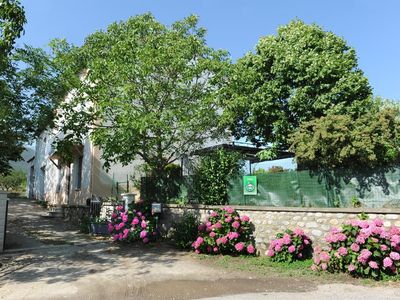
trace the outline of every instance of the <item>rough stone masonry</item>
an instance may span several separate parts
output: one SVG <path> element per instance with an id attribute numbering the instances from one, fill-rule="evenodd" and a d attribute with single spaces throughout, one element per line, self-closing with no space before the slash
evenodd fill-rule
<path id="1" fill-rule="evenodd" d="M 306 234 L 312 238 L 314 245 L 326 245 L 324 238 L 332 227 L 338 227 L 345 221 L 358 218 L 357 215 L 363 212 L 368 214 L 370 219 L 379 218 L 383 220 L 385 227 L 400 226 L 400 209 L 390 209 L 384 208 L 380 209 L 346 208 L 309 208 L 287 207 L 236 206 L 231 206 L 241 215 L 248 215 L 253 223 L 255 228 L 254 234 L 257 247 L 263 255 L 270 241 L 275 238 L 276 233 L 281 232 L 287 229 L 294 229 L 298 227 L 304 230 Z M 184 213 L 191 213 L 199 217 L 203 222 L 210 212 L 222 206 L 186 205 L 188 206 L 166 205 L 163 210 L 163 214 L 161 218 L 161 227 L 165 233 L 171 228 L 173 221 L 177 221 Z"/>

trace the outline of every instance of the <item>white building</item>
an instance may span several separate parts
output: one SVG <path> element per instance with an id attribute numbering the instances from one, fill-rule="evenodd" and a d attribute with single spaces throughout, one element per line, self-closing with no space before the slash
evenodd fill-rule
<path id="1" fill-rule="evenodd" d="M 46 201 L 50 206 L 75 205 L 85 205 L 87 200 L 94 195 L 102 197 L 109 197 L 118 195 L 124 192 L 137 192 L 133 186 L 132 177 L 139 169 L 140 160 L 138 160 L 127 166 L 123 166 L 118 164 L 112 165 L 107 173 L 103 168 L 103 162 L 101 159 L 101 152 L 98 147 L 93 146 L 91 142 L 87 139 L 80 146 L 76 146 L 74 150 L 74 158 L 72 163 L 62 164 L 57 154 L 53 148 L 53 144 L 56 134 L 51 131 L 44 131 L 36 141 L 35 156 L 28 160 L 29 165 L 27 194 L 29 198 Z"/>

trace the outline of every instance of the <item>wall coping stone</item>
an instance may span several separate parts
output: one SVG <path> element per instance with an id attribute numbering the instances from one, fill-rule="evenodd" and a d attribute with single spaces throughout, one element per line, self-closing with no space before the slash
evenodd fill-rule
<path id="1" fill-rule="evenodd" d="M 65 208 L 89 208 L 89 206 L 87 205 L 66 205 L 64 204 L 60 207 Z"/>
<path id="2" fill-rule="evenodd" d="M 324 207 L 320 208 L 316 207 L 280 207 L 258 206 L 248 206 L 228 205 L 236 210 L 241 211 L 260 211 L 283 212 L 308 212 L 315 213 L 319 212 L 328 213 L 347 213 L 352 214 L 365 212 L 363 213 L 382 214 L 400 214 L 400 208 L 335 208 L 328 208 Z M 164 204 L 164 208 L 169 209 L 173 208 L 184 209 L 198 209 L 211 210 L 221 208 L 226 205 L 208 205 L 196 204 L 186 205 L 168 204 Z"/>

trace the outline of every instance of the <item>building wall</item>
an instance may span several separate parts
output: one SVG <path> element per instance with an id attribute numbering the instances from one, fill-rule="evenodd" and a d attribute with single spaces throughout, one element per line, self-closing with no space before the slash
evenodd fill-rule
<path id="1" fill-rule="evenodd" d="M 326 244 L 324 238 L 331 228 L 339 226 L 348 220 L 356 219 L 358 214 L 364 211 L 368 214 L 370 219 L 381 218 L 384 222 L 384 226 L 388 228 L 392 226 L 400 226 L 400 209 L 365 209 L 333 208 L 291 208 L 243 206 L 232 206 L 241 215 L 248 215 L 254 226 L 254 235 L 257 247 L 263 256 L 270 241 L 275 238 L 276 234 L 287 229 L 294 229 L 298 227 L 304 230 L 312 239 L 314 243 L 322 246 Z M 185 213 L 191 213 L 199 217 L 200 220 L 204 221 L 211 211 L 221 207 L 217 206 L 207 206 L 201 205 L 180 207 L 176 205 L 165 205 L 160 221 L 161 227 L 165 233 L 170 229 L 173 222 L 178 220 Z"/>
<path id="2" fill-rule="evenodd" d="M 138 175 L 139 167 L 142 162 L 138 160 L 127 166 L 116 164 L 111 165 L 110 170 L 106 171 L 103 167 L 104 162 L 101 158 L 101 152 L 98 147 L 93 147 L 89 139 L 86 139 L 83 143 L 83 150 L 81 154 L 76 154 L 72 163 L 67 165 L 61 165 L 58 159 L 53 158 L 54 164 L 50 158 L 54 152 L 52 145 L 56 136 L 52 131 L 47 131 L 42 133 L 36 142 L 35 157 L 29 164 L 27 188 L 28 188 L 27 195 L 35 199 L 47 201 L 51 206 L 72 205 L 86 205 L 86 200 L 90 198 L 94 195 L 104 198 L 117 195 L 115 182 L 125 183 L 119 185 L 118 194 L 126 192 L 138 192 L 133 186 L 131 175 Z M 80 188 L 78 182 L 79 174 L 79 156 L 82 155 L 82 171 Z M 126 188 L 126 183 L 127 177 L 129 180 L 129 191 Z M 33 166 L 33 174 L 30 173 Z M 59 164 L 60 168 L 55 165 Z"/>
<path id="3" fill-rule="evenodd" d="M 76 159 L 70 164 L 62 165 L 58 158 L 52 158 L 54 151 L 52 145 L 56 136 L 52 131 L 44 131 L 36 141 L 35 158 L 30 163 L 28 173 L 28 180 L 27 184 L 28 190 L 27 194 L 33 198 L 39 200 L 44 200 L 53 206 L 59 206 L 67 204 L 81 204 L 85 202 L 87 198 L 90 198 L 91 192 L 90 188 L 91 184 L 91 158 L 91 146 L 88 140 L 84 141 L 82 168 L 81 186 L 78 190 L 78 159 L 79 154 L 76 154 Z M 33 174 L 30 173 L 33 166 Z"/>

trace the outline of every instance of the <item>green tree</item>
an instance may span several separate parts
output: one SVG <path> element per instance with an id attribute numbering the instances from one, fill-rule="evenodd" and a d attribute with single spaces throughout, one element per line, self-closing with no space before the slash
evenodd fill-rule
<path id="1" fill-rule="evenodd" d="M 11 167 L 8 162 L 11 160 L 17 160 L 21 159 L 21 154 L 24 148 L 23 143 L 25 136 L 23 117 L 24 103 L 21 98 L 20 91 L 20 87 L 16 75 L 16 69 L 11 59 L 14 42 L 21 34 L 23 30 L 23 26 L 26 21 L 24 12 L 18 1 L 6 0 L 1 0 L 0 3 L 0 174 L 10 173 Z"/>
<path id="2" fill-rule="evenodd" d="M 72 47 L 62 40 L 53 41 L 50 45 L 51 50 L 49 54 L 43 50 L 26 46 L 17 50 L 14 46 L 14 42 L 23 33 L 23 26 L 26 21 L 24 11 L 18 1 L 6 0 L 0 0 L 0 174 L 5 174 L 11 171 L 10 161 L 16 161 L 22 159 L 21 154 L 24 149 L 24 145 L 47 127 L 52 125 L 52 121 L 54 117 L 54 110 L 59 102 L 77 81 L 76 70 L 81 70 L 81 66 L 78 66 L 79 60 L 75 59 L 77 48 Z M 70 75 L 75 71 L 75 76 Z"/>
<path id="3" fill-rule="evenodd" d="M 221 134 L 216 129 L 218 121 L 217 93 L 226 75 L 228 63 L 226 51 L 216 51 L 207 46 L 205 40 L 205 30 L 197 26 L 197 17 L 191 16 L 166 27 L 149 14 L 129 18 L 126 22 L 111 24 L 106 31 L 99 31 L 89 36 L 81 50 L 81 57 L 84 57 L 87 73 L 79 88 L 74 91 L 74 97 L 63 105 L 61 116 L 63 121 L 62 130 L 66 133 L 63 144 L 70 140 L 77 142 L 88 135 L 101 149 L 106 168 L 113 162 L 119 162 L 125 165 L 140 157 L 154 173 L 161 178 L 165 176 L 165 167 L 201 145 L 207 140 Z"/>
<path id="4" fill-rule="evenodd" d="M 217 150 L 202 156 L 198 165 L 196 168 L 194 178 L 194 193 L 193 198 L 201 204 L 212 205 L 219 205 L 228 204 L 229 200 L 228 194 L 229 180 L 240 174 L 244 163 L 240 154 L 236 152 L 230 152 L 223 150 Z"/>
<path id="5" fill-rule="evenodd" d="M 269 146 L 273 149 L 287 149 L 289 145 L 288 137 L 301 123 L 333 113 L 340 114 L 348 114 L 355 117 L 367 112 L 371 104 L 371 89 L 367 79 L 358 67 L 356 53 L 344 40 L 331 32 L 327 32 L 317 25 L 308 25 L 301 21 L 297 20 L 279 28 L 277 36 L 267 36 L 260 39 L 254 52 L 247 53 L 243 58 L 239 59 L 231 71 L 229 78 L 229 83 L 223 91 L 223 104 L 225 108 L 223 120 L 223 124 L 228 126 L 236 137 L 245 137 L 256 144 Z"/>
<path id="6" fill-rule="evenodd" d="M 370 168 L 388 166 L 398 163 L 400 160 L 400 118 L 399 109 L 393 106 L 391 107 L 384 107 L 377 111 L 372 111 L 365 114 L 354 120 L 350 115 L 338 115 L 332 114 L 302 123 L 298 130 L 291 137 L 292 147 L 290 149 L 296 153 L 296 160 L 301 168 L 316 169 L 331 169 L 344 167 L 355 170 L 363 168 Z"/>
<path id="7" fill-rule="evenodd" d="M 26 176 L 24 172 L 22 171 L 17 171 L 13 170 L 10 174 L 6 175 L 0 175 L 0 189 L 2 189 L 8 191 L 20 191 L 24 189 L 26 182 Z"/>

